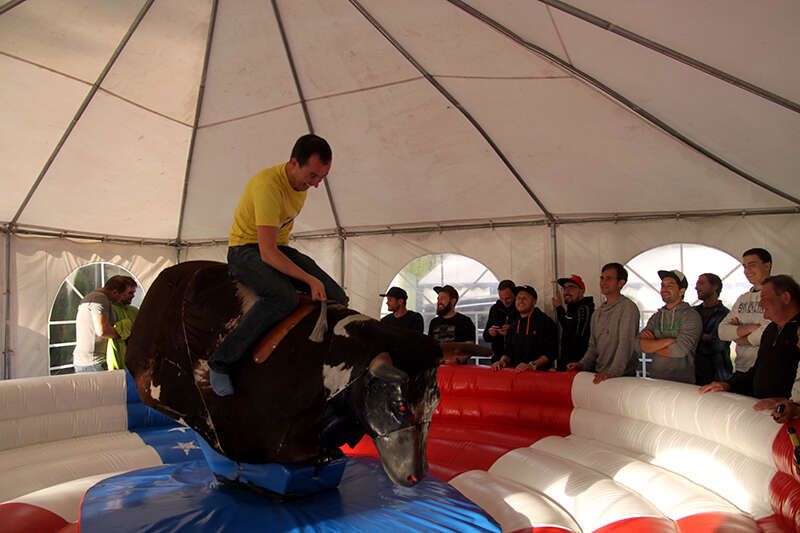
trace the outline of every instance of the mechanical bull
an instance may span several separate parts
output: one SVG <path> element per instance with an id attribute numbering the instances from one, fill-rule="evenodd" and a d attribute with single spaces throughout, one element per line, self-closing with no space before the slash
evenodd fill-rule
<path id="1" fill-rule="evenodd" d="M 207 358 L 253 302 L 255 296 L 229 277 L 226 264 L 203 261 L 181 263 L 162 272 L 146 294 L 128 344 L 126 365 L 134 377 L 143 402 L 192 428 L 217 451 L 233 461 L 248 463 L 298 463 L 323 457 L 346 442 L 353 445 L 366 433 L 372 437 L 387 475 L 397 484 L 411 486 L 427 475 L 426 443 L 431 417 L 440 397 L 435 374 L 443 356 L 441 347 L 429 337 L 385 326 L 344 306 L 332 305 L 327 310 L 328 331 L 320 344 L 308 340 L 320 311 L 313 312 L 298 321 L 273 347 L 270 356 L 260 364 L 249 354 L 243 357 L 233 377 L 236 393 L 228 397 L 218 397 L 209 385 Z"/>

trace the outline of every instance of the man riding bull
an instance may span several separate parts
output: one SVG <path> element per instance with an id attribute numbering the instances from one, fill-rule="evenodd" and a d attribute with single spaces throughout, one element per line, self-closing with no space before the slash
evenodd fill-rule
<path id="1" fill-rule="evenodd" d="M 332 162 L 332 151 L 326 139 L 308 133 L 297 140 L 292 150 L 289 161 L 260 171 L 249 180 L 235 212 L 230 234 L 227 258 L 230 272 L 238 281 L 254 291 L 259 299 L 242 318 L 235 329 L 228 333 L 209 359 L 211 385 L 216 394 L 224 397 L 234 393 L 230 375 L 235 364 L 265 331 L 290 314 L 298 306 L 297 290 L 308 291 L 314 301 L 324 301 L 329 298 L 346 306 L 348 298 L 342 288 L 309 257 L 288 246 L 289 239 L 294 221 L 303 207 L 308 189 L 319 186 L 329 173 Z"/>

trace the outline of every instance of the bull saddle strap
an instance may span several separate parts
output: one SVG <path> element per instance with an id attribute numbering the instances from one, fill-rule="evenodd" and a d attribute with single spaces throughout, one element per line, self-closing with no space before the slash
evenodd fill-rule
<path id="1" fill-rule="evenodd" d="M 260 364 L 267 360 L 277 346 L 289 332 L 307 316 L 315 310 L 319 308 L 319 304 L 313 301 L 309 298 L 301 297 L 299 305 L 290 315 L 268 331 L 256 344 L 253 350 L 253 358 L 256 363 Z"/>

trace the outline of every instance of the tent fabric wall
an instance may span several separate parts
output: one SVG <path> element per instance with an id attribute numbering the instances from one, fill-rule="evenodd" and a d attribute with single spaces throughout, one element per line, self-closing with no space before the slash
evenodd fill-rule
<path id="1" fill-rule="evenodd" d="M 347 240 L 346 266 L 347 276 L 346 288 L 351 299 L 351 305 L 372 316 L 379 316 L 381 300 L 378 294 L 385 291 L 396 274 L 411 261 L 425 255 L 443 253 L 455 253 L 470 257 L 484 264 L 500 279 L 510 277 L 518 281 L 532 283 L 537 287 L 544 287 L 553 278 L 549 228 L 540 226 L 533 227 L 454 231 L 436 233 L 402 234 L 351 238 Z"/>
<path id="2" fill-rule="evenodd" d="M 609 223 L 563 225 L 558 227 L 559 251 L 559 272 L 564 275 L 577 273 L 587 281 L 587 291 L 599 298 L 597 282 L 602 264 L 614 261 L 623 264 L 642 252 L 661 245 L 675 243 L 696 243 L 720 249 L 739 259 L 743 250 L 754 247 L 763 247 L 769 250 L 773 257 L 773 273 L 788 273 L 797 279 L 800 274 L 800 236 L 796 217 L 792 215 L 761 217 L 754 216 Z M 674 268 L 679 265 L 664 265 L 664 268 Z"/>
<path id="3" fill-rule="evenodd" d="M 549 313 L 554 279 L 551 229 L 546 226 L 521 227 L 353 237 L 345 240 L 345 287 L 351 299 L 351 307 L 378 318 L 382 301 L 378 295 L 387 288 L 396 274 L 411 261 L 428 254 L 455 253 L 470 257 L 484 264 L 499 278 L 509 278 L 534 285 L 540 293 L 539 306 Z M 587 282 L 587 293 L 602 301 L 596 281 L 602 265 L 610 261 L 626 262 L 642 252 L 660 245 L 682 242 L 702 244 L 720 249 L 737 258 L 744 249 L 755 246 L 766 247 L 773 255 L 774 272 L 800 277 L 800 264 L 797 253 L 800 243 L 796 217 L 792 215 L 774 215 L 693 219 L 632 221 L 585 224 L 566 224 L 557 226 L 558 275 L 580 274 Z M 11 288 L 12 296 L 10 349 L 12 353 L 11 373 L 13 377 L 44 375 L 48 372 L 47 325 L 50 309 L 61 283 L 75 268 L 92 262 L 106 261 L 118 264 L 132 272 L 146 290 L 161 270 L 176 263 L 176 251 L 173 247 L 80 242 L 63 239 L 12 236 Z M 295 239 L 291 245 L 309 255 L 335 279 L 340 280 L 342 247 L 340 238 Z M 225 261 L 227 245 L 219 244 L 215 246 L 196 246 L 181 249 L 180 261 L 203 260 Z"/>
<path id="4" fill-rule="evenodd" d="M 24 377 L 45 375 L 49 373 L 48 328 L 49 315 L 57 292 L 65 278 L 73 271 L 81 266 L 95 262 L 111 262 L 129 270 L 146 291 L 161 270 L 175 263 L 175 250 L 169 247 L 122 245 L 102 243 L 81 243 L 63 239 L 23 238 L 15 235 L 12 239 L 13 255 L 11 274 L 12 300 L 10 317 L 14 326 L 10 337 L 12 377 Z"/>

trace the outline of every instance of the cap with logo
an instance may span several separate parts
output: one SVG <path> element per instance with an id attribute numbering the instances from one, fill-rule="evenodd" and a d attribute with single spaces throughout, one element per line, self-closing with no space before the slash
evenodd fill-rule
<path id="1" fill-rule="evenodd" d="M 557 281 L 558 284 L 563 287 L 568 283 L 572 283 L 578 286 L 582 290 L 586 291 L 585 283 L 579 275 L 574 274 L 567 278 L 559 278 Z"/>
<path id="2" fill-rule="evenodd" d="M 685 276 L 681 271 L 677 270 L 659 270 L 658 273 L 660 279 L 670 278 L 676 281 L 679 287 L 684 289 L 688 288 L 688 284 L 687 280 Z"/>

